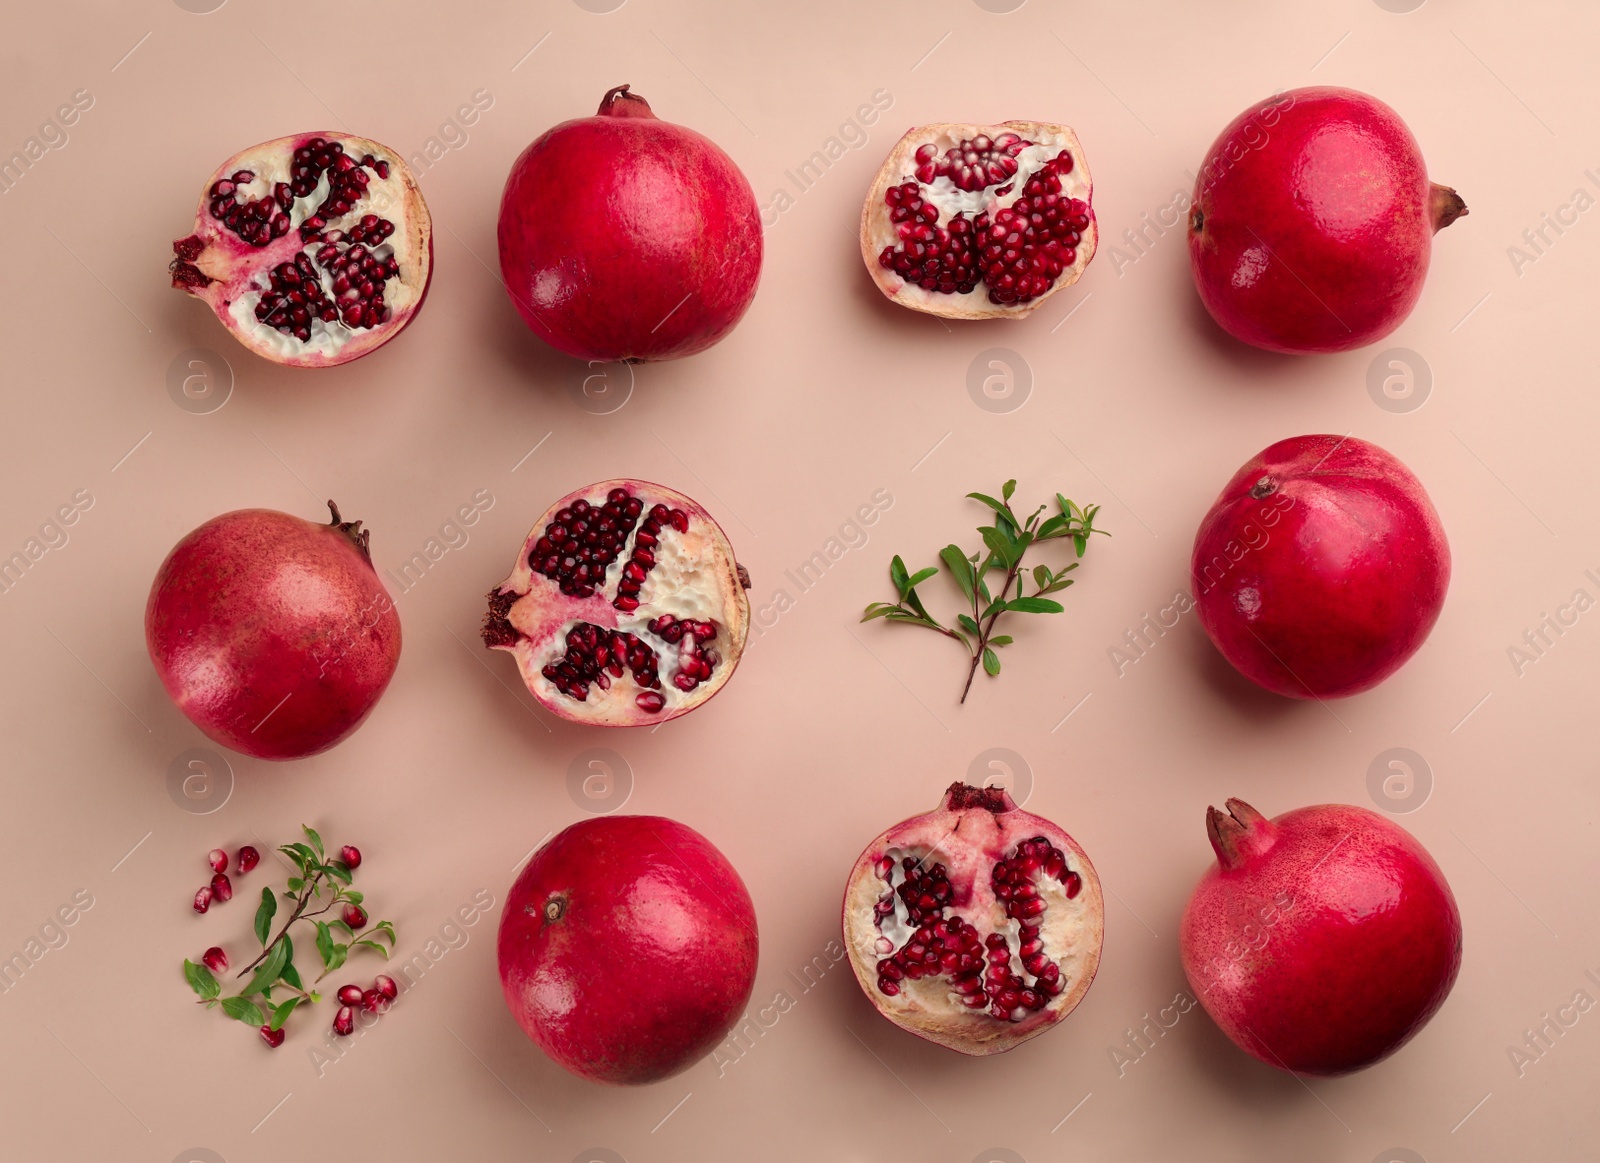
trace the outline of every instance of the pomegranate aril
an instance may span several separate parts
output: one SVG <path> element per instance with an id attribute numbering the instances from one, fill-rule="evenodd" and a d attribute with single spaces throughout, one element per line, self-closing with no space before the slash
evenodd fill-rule
<path id="1" fill-rule="evenodd" d="M 270 1048 L 276 1048 L 282 1044 L 286 1036 L 285 1030 L 280 1029 L 275 1030 L 269 1025 L 262 1025 L 259 1032 L 262 1038 Z"/>
<path id="2" fill-rule="evenodd" d="M 193 902 L 193 908 L 196 913 L 204 914 L 210 906 L 213 894 L 211 887 L 202 887 L 195 895 Z"/>
<path id="3" fill-rule="evenodd" d="M 224 972 L 228 967 L 229 963 L 225 952 L 222 948 L 214 946 L 207 949 L 202 956 L 202 963 L 214 973 Z"/>
<path id="4" fill-rule="evenodd" d="M 380 974 L 375 978 L 374 987 L 385 1000 L 394 1000 L 398 994 L 398 989 L 395 980 L 387 975 Z"/>
<path id="5" fill-rule="evenodd" d="M 226 852 L 219 847 L 208 852 L 207 861 L 215 874 L 225 872 L 228 862 Z"/>
<path id="6" fill-rule="evenodd" d="M 354 1030 L 354 1009 L 349 1005 L 342 1005 L 337 1012 L 332 1025 L 333 1032 L 339 1036 L 349 1036 Z"/>
<path id="7" fill-rule="evenodd" d="M 386 1006 L 386 999 L 375 989 L 369 989 L 362 994 L 359 1000 L 361 1007 L 368 1012 L 377 1013 Z"/>
<path id="8" fill-rule="evenodd" d="M 349 869 L 353 870 L 359 867 L 362 861 L 362 855 L 357 847 L 346 845 L 341 848 L 339 855 L 341 860 Z"/>
<path id="9" fill-rule="evenodd" d="M 225 903 L 231 899 L 232 895 L 231 883 L 225 873 L 217 871 L 212 878 L 210 888 L 213 898 L 219 903 Z"/>
<path id="10" fill-rule="evenodd" d="M 361 1002 L 363 995 L 363 991 L 358 985 L 348 984 L 337 990 L 336 998 L 341 1005 L 353 1006 Z"/>

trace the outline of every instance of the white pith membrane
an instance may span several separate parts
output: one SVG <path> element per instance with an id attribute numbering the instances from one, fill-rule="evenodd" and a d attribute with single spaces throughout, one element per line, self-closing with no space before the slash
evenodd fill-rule
<path id="1" fill-rule="evenodd" d="M 207 301 L 243 344 L 271 360 L 298 366 L 332 366 L 359 357 L 398 334 L 425 295 L 431 273 L 431 220 L 415 180 L 402 158 L 381 144 L 346 134 L 326 132 L 294 135 L 257 145 L 226 161 L 203 187 L 193 235 L 174 243 L 173 286 Z M 241 212 L 244 223 L 287 218 L 288 229 L 272 233 L 265 245 L 257 245 L 212 212 L 230 201 L 243 207 L 268 201 L 268 218 Z M 294 193 L 298 149 L 335 159 L 342 154 L 354 163 L 346 171 L 324 166 L 307 194 Z M 320 227 L 313 220 L 328 202 L 334 177 L 358 168 L 366 182 L 344 213 L 322 213 Z M 304 297 L 312 279 L 337 316 L 326 320 L 312 301 L 291 301 L 289 292 L 297 291 Z M 286 284 L 281 268 L 295 265 L 300 284 Z M 291 186 L 287 208 L 277 198 L 279 186 Z M 257 316 L 264 295 L 271 301 L 265 321 Z M 307 311 L 303 325 L 292 315 L 297 306 Z M 352 306 L 361 312 L 354 321 L 345 317 Z M 248 181 L 234 182 L 240 172 L 251 175 Z M 302 325 L 308 333 L 302 338 L 292 332 Z M 372 291 L 363 296 L 362 285 L 371 283 Z"/>
<path id="2" fill-rule="evenodd" d="M 1093 210 L 1093 181 L 1076 134 L 1068 127 L 1025 121 L 1009 121 L 993 126 L 940 123 L 912 129 L 898 142 L 879 171 L 863 206 L 860 233 L 862 257 L 877 286 L 891 299 L 913 309 L 949 318 L 1026 317 L 1057 291 L 1077 281 L 1095 253 L 1099 236 Z M 1011 207 L 1027 193 L 1027 180 L 1065 150 L 1072 158 L 1071 170 L 1055 175 L 1060 184 L 1060 197 L 1084 202 L 1083 218 L 1088 219 L 1072 244 L 1073 258 L 1046 289 L 1025 301 L 991 302 L 991 287 L 981 280 L 969 291 L 928 289 L 882 264 L 885 249 L 908 243 L 906 228 L 915 222 L 895 222 L 889 192 L 908 183 L 916 183 L 919 196 L 939 211 L 937 221 L 926 224 L 946 234 L 958 213 L 975 223 L 979 215 L 987 213 L 992 227 L 998 211 Z M 953 175 L 937 174 L 929 181 L 919 180 L 918 169 L 927 177 L 927 165 L 918 159 L 918 150 L 931 144 L 937 161 L 944 161 L 949 150 L 986 138 L 995 143 L 1009 133 L 1031 143 L 1012 155 L 1018 165 L 1015 174 L 994 179 L 977 191 L 959 188 Z M 1033 241 L 1036 251 L 1025 251 L 1029 240 L 1009 234 L 998 243 L 1013 262 L 1018 256 L 1035 257 L 1044 240 L 1041 235 Z"/>
<path id="3" fill-rule="evenodd" d="M 1073 840 L 1048 820 L 1015 808 L 1001 789 L 974 789 L 956 783 L 939 809 L 891 828 L 867 847 L 852 873 L 844 906 L 846 947 L 859 984 L 880 1011 L 899 1026 L 939 1044 L 974 1056 L 1003 1052 L 1042 1033 L 1078 1005 L 1097 972 L 1103 937 L 1103 896 L 1093 865 Z M 908 875 L 928 874 L 937 881 L 936 866 L 943 865 L 950 887 L 949 901 L 936 911 L 943 921 L 958 917 L 964 927 L 974 927 L 982 955 L 978 966 L 946 968 L 919 977 L 904 973 L 889 983 L 899 992 L 886 992 L 884 965 L 915 944 L 916 931 L 901 889 Z M 1007 915 L 1007 903 L 995 897 L 994 864 L 1016 858 L 1020 846 L 1042 840 L 1062 855 L 1062 877 L 1048 875 L 1041 867 L 1025 877 L 1045 908 L 1024 921 Z M 1005 937 L 1004 972 L 1029 989 L 1054 970 L 1058 991 L 1033 990 L 1043 995 L 1037 1009 L 1019 1004 L 997 1016 L 1001 1006 L 989 994 L 994 959 L 986 943 L 990 933 Z M 1036 928 L 1040 949 L 1030 970 L 1020 955 L 1023 924 Z M 969 1007 L 962 998 L 975 996 L 969 982 L 975 970 L 984 986 L 984 1003 Z M 1067 873 L 1077 873 L 1077 892 L 1069 897 Z M 985 806 L 970 806 L 979 795 L 990 798 Z M 911 874 L 902 865 L 907 856 L 916 863 Z M 969 979 L 965 991 L 957 985 L 962 977 Z M 921 926 L 938 923 L 924 915 Z M 882 876 L 887 859 L 889 880 Z"/>
<path id="4" fill-rule="evenodd" d="M 524 542 L 512 574 L 489 594 L 490 608 L 482 634 L 487 645 L 513 654 L 525 684 L 540 702 L 564 718 L 583 723 L 614 726 L 654 724 L 685 714 L 713 696 L 732 674 L 746 645 L 749 623 L 748 583 L 722 530 L 696 502 L 673 489 L 637 480 L 616 479 L 593 484 L 558 501 L 539 519 Z M 562 583 L 535 569 L 529 559 L 548 559 L 537 547 L 559 515 L 583 499 L 597 513 L 620 488 L 639 506 L 639 516 L 621 538 L 621 548 L 587 596 L 562 592 Z M 651 654 L 658 686 L 642 685 L 631 663 L 605 668 L 605 682 L 589 679 L 582 699 L 571 693 L 571 680 L 552 679 L 546 671 L 568 657 L 570 634 L 586 625 L 634 636 Z M 654 557 L 633 595 L 626 593 L 625 574 L 641 547 Z M 640 545 L 657 505 L 686 518 L 682 531 L 670 519 L 658 522 L 655 546 Z M 618 609 L 617 600 L 637 600 L 636 610 Z M 660 696 L 660 707 L 651 708 L 650 693 Z M 710 650 L 709 674 L 697 669 L 705 663 Z"/>

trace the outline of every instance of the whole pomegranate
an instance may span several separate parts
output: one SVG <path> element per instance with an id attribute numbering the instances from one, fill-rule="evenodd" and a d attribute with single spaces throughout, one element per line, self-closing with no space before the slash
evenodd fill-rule
<path id="1" fill-rule="evenodd" d="M 878 288 L 890 299 L 912 309 L 948 318 L 1026 317 L 1057 291 L 1077 281 L 1095 253 L 1098 235 L 1092 204 L 1093 183 L 1078 138 L 1069 127 L 1028 121 L 1009 121 L 998 125 L 934 124 L 913 128 L 898 142 L 878 172 L 863 207 L 859 237 L 863 259 Z"/>
<path id="2" fill-rule="evenodd" d="M 1226 812 L 1208 808 L 1207 830 L 1217 857 L 1189 900 L 1180 925 L 1184 971 L 1196 997 L 1227 1036 L 1249 1054 L 1281 1070 L 1332 1076 L 1369 1067 L 1409 1041 L 1439 1009 L 1456 979 L 1461 960 L 1462 932 L 1456 901 L 1437 864 L 1408 832 L 1369 809 L 1325 804 L 1291 811 L 1269 821 L 1238 799 L 1228 799 Z"/>
<path id="3" fill-rule="evenodd" d="M 381 346 L 405 328 L 422 305 L 432 275 L 431 219 L 416 181 L 400 156 L 377 142 L 347 134 L 327 131 L 287 136 L 257 145 L 226 160 L 203 188 L 193 234 L 173 243 L 172 286 L 204 300 L 241 343 L 269 360 L 296 368 L 344 364 Z"/>
<path id="4" fill-rule="evenodd" d="M 708 701 L 728 681 L 745 648 L 749 626 L 748 577 L 719 526 L 703 508 L 687 496 L 658 484 L 615 478 L 582 488 L 554 503 L 536 523 L 523 544 L 511 575 L 491 592 L 481 635 L 488 647 L 512 652 L 529 692 L 554 714 L 575 722 L 606 726 L 653 725 L 682 715 Z"/>
<path id="5" fill-rule="evenodd" d="M 524 150 L 510 171 L 502 198 L 498 228 L 501 269 L 508 292 L 525 321 L 540 338 L 568 355 L 590 361 L 673 359 L 703 351 L 722 339 L 741 319 L 755 295 L 762 260 L 763 234 L 756 200 L 746 177 L 723 150 L 696 131 L 657 119 L 644 99 L 622 85 L 605 93 L 596 116 L 566 121 L 547 131 Z"/>
<path id="6" fill-rule="evenodd" d="M 330 500 L 331 522 L 324 525 L 267 509 L 236 510 L 211 519 L 180 540 L 161 565 L 148 598 L 145 620 L 147 648 L 167 693 L 190 720 L 215 742 L 255 757 L 276 760 L 302 758 L 328 749 L 351 733 L 373 709 L 394 674 L 401 647 L 400 622 L 392 602 L 372 567 L 368 549 L 370 533 L 344 520 Z"/>
<path id="7" fill-rule="evenodd" d="M 1217 648 L 1243 675 L 1267 689 L 1294 698 L 1335 698 L 1367 690 L 1393 673 L 1421 647 L 1439 616 L 1451 575 L 1450 553 L 1439 518 L 1417 478 L 1388 452 L 1356 437 L 1308 435 L 1277 442 L 1246 463 L 1225 487 L 1198 528 L 1191 561 L 1191 585 L 1202 625 Z"/>
<path id="8" fill-rule="evenodd" d="M 1417 142 L 1396 112 L 1370 95 L 1342 88 L 1315 87 L 1289 91 L 1253 105 L 1226 127 L 1211 147 L 1196 179 L 1188 230 L 1192 273 L 1203 302 L 1215 320 L 1232 335 L 1258 347 L 1286 353 L 1343 351 L 1372 343 L 1393 331 L 1416 306 L 1428 268 L 1433 234 L 1468 212 L 1455 190 L 1431 183 Z"/>
<path id="9" fill-rule="evenodd" d="M 1094 868 L 1077 842 L 1050 821 L 1017 808 L 1005 789 L 955 783 L 934 811 L 902 821 L 873 840 L 859 858 L 847 881 L 843 909 L 844 942 L 859 985 L 878 1011 L 899 1027 L 969 1056 L 997 1054 L 1038 1036 L 1072 1011 L 1085 996 L 1098 968 L 1103 938 L 1104 897 Z"/>
<path id="10" fill-rule="evenodd" d="M 687 1069 L 719 1044 L 745 1009 L 754 984 L 759 944 L 754 909 L 742 879 L 721 853 L 702 834 L 673 820 L 646 815 L 591 818 L 566 828 L 537 851 L 511 888 L 498 931 L 498 966 L 507 1006 L 526 1034 L 552 1059 L 579 1077 L 611 1085 L 656 1082 Z"/>

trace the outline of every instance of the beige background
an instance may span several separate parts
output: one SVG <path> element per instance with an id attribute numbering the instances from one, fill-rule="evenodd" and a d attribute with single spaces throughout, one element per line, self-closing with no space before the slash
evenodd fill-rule
<path id="1" fill-rule="evenodd" d="M 0 601 L 4 677 L 0 951 L 20 950 L 81 889 L 94 903 L 0 1000 L 0 1154 L 13 1159 L 262 1160 L 301 1153 L 406 1159 L 809 1160 L 1283 1159 L 1312 1161 L 1579 1159 L 1597 1137 L 1600 1013 L 1589 1013 L 1519 1077 L 1507 1049 L 1598 976 L 1593 729 L 1600 612 L 1585 615 L 1519 676 L 1506 651 L 1600 569 L 1593 357 L 1600 217 L 1560 208 L 1600 193 L 1592 65 L 1600 40 L 1593 6 L 1431 1 L 1407 14 L 1359 0 L 1310 5 L 1045 3 L 996 14 L 968 0 L 790 5 L 632 0 L 606 14 L 571 3 L 226 3 L 12 4 L 0 88 L 0 155 L 19 148 L 79 88 L 94 105 L 0 200 L 0 314 L 6 333 L 1 551 L 17 550 L 80 488 L 94 504 Z M 1387 804 L 1447 871 L 1467 926 L 1464 970 L 1444 1010 L 1406 1051 L 1362 1076 L 1303 1084 L 1238 1052 L 1195 1010 L 1120 1075 L 1109 1053 L 1183 986 L 1175 930 L 1186 895 L 1208 862 L 1204 806 L 1238 794 L 1270 813 L 1325 800 L 1369 804 L 1368 767 L 1393 747 L 1415 750 L 1431 772 L 1432 796 Z M 1377 349 L 1306 359 L 1273 358 L 1227 341 L 1202 315 L 1179 228 L 1117 258 L 1122 232 L 1166 212 L 1219 128 L 1273 89 L 1314 83 L 1354 85 L 1394 104 L 1472 213 L 1441 236 L 1421 306 L 1389 342 L 1433 388 L 1420 410 L 1380 408 L 1367 386 Z M 540 1056 L 502 1008 L 493 933 L 513 868 L 546 834 L 605 806 L 568 793 L 568 766 L 610 747 L 631 811 L 670 814 L 709 834 L 747 878 L 764 938 L 755 1002 L 793 1001 L 746 1045 L 655 1087 L 617 1092 L 573 1080 Z M 578 405 L 586 370 L 534 341 L 497 285 L 494 228 L 502 177 L 524 144 L 624 81 L 731 152 L 771 211 L 761 293 L 732 338 L 699 358 L 641 369 L 621 410 L 596 415 Z M 150 577 L 176 538 L 218 511 L 262 504 L 317 518 L 327 496 L 370 525 L 378 565 L 396 570 L 481 490 L 495 503 L 398 602 L 407 639 L 396 682 L 365 728 L 328 756 L 278 767 L 230 756 L 233 790 L 185 809 L 167 792 L 168 765 L 205 741 L 165 699 L 144 653 L 141 618 Z M 1107 651 L 1184 587 L 1191 532 L 1226 477 L 1267 442 L 1308 431 L 1351 432 L 1390 448 L 1424 480 L 1450 533 L 1456 573 L 1441 621 L 1416 660 L 1375 692 L 1326 707 L 1266 697 L 1225 669 L 1190 615 L 1120 675 Z M 1109 891 L 1100 980 L 1064 1028 L 994 1061 L 962 1060 L 881 1022 L 831 952 L 844 873 L 871 834 L 932 802 L 990 748 L 1007 748 L 1029 801 L 1085 844 Z M 722 519 L 768 611 L 736 680 L 710 707 L 657 733 L 602 734 L 553 725 L 475 635 L 483 602 L 547 501 L 584 482 L 631 473 L 695 493 Z M 235 148 L 326 125 L 369 134 L 409 153 L 455 138 L 420 176 L 436 222 L 433 295 L 408 334 L 349 368 L 297 375 L 253 359 L 163 273 L 205 175 Z M 867 182 L 892 142 L 912 123 L 1060 119 L 1079 131 L 1095 176 L 1104 247 L 1084 279 L 1023 324 L 948 326 L 886 304 L 861 270 L 853 227 Z M 210 846 L 286 841 L 301 820 L 368 854 L 358 882 L 412 953 L 439 956 L 393 1011 L 318 1073 L 326 1006 L 269 1054 L 251 1031 L 191 1005 L 178 965 L 218 940 L 241 952 L 266 866 L 203 920 L 188 911 Z M 1026 625 L 1002 675 L 956 706 L 961 658 L 948 641 L 854 618 L 887 591 L 888 556 L 921 564 L 980 515 L 961 495 L 1018 476 L 1023 500 L 1061 491 L 1103 505 L 1106 527 L 1060 617 Z M 809 592 L 784 579 L 879 490 L 894 504 Z M 236 381 L 224 407 L 203 415 L 177 406 L 166 377 L 192 347 Z M 1033 383 L 1021 408 L 989 412 L 968 395 L 968 368 L 991 347 Z M 880 90 L 890 110 L 804 193 L 787 178 Z M 1577 220 L 1520 271 L 1507 250 L 1556 212 Z M 494 101 L 464 136 L 445 126 L 480 88 Z M 447 927 L 481 889 L 497 906 L 471 927 Z"/>

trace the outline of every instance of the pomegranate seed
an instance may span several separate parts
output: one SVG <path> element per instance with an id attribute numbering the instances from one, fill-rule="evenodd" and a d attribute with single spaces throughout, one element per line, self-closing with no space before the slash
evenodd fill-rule
<path id="1" fill-rule="evenodd" d="M 380 974 L 375 978 L 374 987 L 385 1000 L 393 1000 L 397 997 L 398 989 L 395 980 L 387 975 Z"/>
<path id="2" fill-rule="evenodd" d="M 221 948 L 214 946 L 207 949 L 202 956 L 202 962 L 209 969 L 215 973 L 225 972 L 229 964 L 225 951 Z"/>
<path id="3" fill-rule="evenodd" d="M 658 712 L 663 709 L 665 702 L 663 695 L 655 691 L 645 691 L 636 696 L 635 703 L 643 710 L 650 713 Z"/>
<path id="4" fill-rule="evenodd" d="M 225 873 L 216 872 L 211 880 L 210 889 L 215 900 L 219 903 L 225 903 L 231 900 L 232 894 L 231 883 Z"/>
<path id="5" fill-rule="evenodd" d="M 361 994 L 359 1001 L 362 1008 L 371 1013 L 378 1013 L 382 1008 L 386 1008 L 387 1000 L 375 989 L 370 989 Z"/>
<path id="6" fill-rule="evenodd" d="M 262 1038 L 270 1048 L 276 1048 L 282 1044 L 287 1034 L 281 1029 L 273 1030 L 270 1025 L 262 1025 L 259 1030 Z"/>
<path id="7" fill-rule="evenodd" d="M 339 988 L 336 995 L 337 1000 L 344 1006 L 353 1006 L 360 1003 L 364 993 L 358 985 L 349 984 Z"/>
<path id="8" fill-rule="evenodd" d="M 350 1005 L 342 1005 L 337 1012 L 332 1025 L 333 1032 L 339 1036 L 349 1036 L 354 1030 L 354 1011 Z"/>
<path id="9" fill-rule="evenodd" d="M 213 895 L 211 887 L 203 887 L 194 895 L 193 908 L 196 913 L 203 914 L 209 909 Z"/>
<path id="10" fill-rule="evenodd" d="M 359 929 L 365 926 L 368 920 L 367 915 L 360 906 L 350 904 L 345 906 L 342 915 L 344 921 L 351 929 Z"/>
<path id="11" fill-rule="evenodd" d="M 347 845 L 340 849 L 340 859 L 351 871 L 360 866 L 362 859 L 360 851 L 353 846 Z"/>
<path id="12" fill-rule="evenodd" d="M 242 875 L 256 867 L 260 859 L 259 851 L 252 846 L 246 845 L 239 850 L 237 858 L 237 872 Z"/>
<path id="13" fill-rule="evenodd" d="M 207 857 L 207 861 L 214 872 L 219 873 L 225 872 L 228 861 L 227 856 L 224 850 L 218 848 L 210 851 Z"/>

